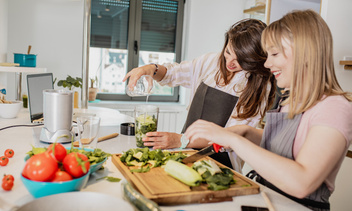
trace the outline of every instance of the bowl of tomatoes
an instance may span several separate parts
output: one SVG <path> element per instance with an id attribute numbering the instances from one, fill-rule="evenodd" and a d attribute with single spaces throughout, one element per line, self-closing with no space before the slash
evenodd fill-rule
<path id="1" fill-rule="evenodd" d="M 107 153 L 102 150 L 97 148 L 95 149 L 86 148 L 82 148 L 68 147 L 70 148 L 66 148 L 67 153 L 74 152 L 78 152 L 83 154 L 87 156 L 90 163 L 90 167 L 89 172 L 90 174 L 95 172 L 102 168 L 104 166 L 103 165 L 111 154 Z M 30 151 L 26 155 L 24 160 L 26 161 L 32 156 L 35 154 L 46 151 L 46 150 L 52 146 L 51 144 L 48 148 L 34 148 Z"/>
<path id="2" fill-rule="evenodd" d="M 31 156 L 26 162 L 21 175 L 21 180 L 31 195 L 37 198 L 49 195 L 73 191 L 79 191 L 85 186 L 89 178 L 90 163 L 86 155 L 78 152 L 68 152 L 65 147 L 58 143 L 51 145 L 44 151 Z"/>

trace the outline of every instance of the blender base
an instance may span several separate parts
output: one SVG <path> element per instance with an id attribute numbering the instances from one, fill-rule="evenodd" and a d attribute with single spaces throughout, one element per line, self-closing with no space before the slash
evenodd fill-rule
<path id="1" fill-rule="evenodd" d="M 58 130 L 54 132 L 52 132 L 48 131 L 45 127 L 43 128 L 42 129 L 40 135 L 40 141 L 48 143 L 52 143 L 56 142 L 57 143 L 70 143 L 72 138 L 72 134 L 71 131 L 65 130 Z"/>

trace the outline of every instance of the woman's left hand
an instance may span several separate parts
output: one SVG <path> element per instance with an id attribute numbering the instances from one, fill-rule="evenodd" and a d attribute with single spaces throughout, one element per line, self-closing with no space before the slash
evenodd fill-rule
<path id="1" fill-rule="evenodd" d="M 180 134 L 168 132 L 148 132 L 146 137 L 143 138 L 144 144 L 144 145 L 149 147 L 153 147 L 153 149 L 163 149 L 178 148 L 182 145 L 181 144 L 180 140 L 182 135 Z"/>

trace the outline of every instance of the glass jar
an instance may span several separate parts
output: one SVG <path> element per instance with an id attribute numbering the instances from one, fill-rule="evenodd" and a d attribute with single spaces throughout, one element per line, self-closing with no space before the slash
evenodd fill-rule
<path id="1" fill-rule="evenodd" d="M 142 140 L 146 133 L 151 132 L 157 131 L 157 125 L 158 119 L 159 109 L 157 106 L 151 105 L 138 105 L 137 107 L 136 105 L 134 112 L 135 124 L 135 128 L 136 146 L 139 147 L 145 147 L 143 142 Z"/>
<path id="2" fill-rule="evenodd" d="M 135 86 L 132 90 L 128 89 L 126 91 L 127 95 L 131 96 L 132 97 L 144 96 L 148 96 L 152 94 L 152 90 L 154 86 L 154 80 L 151 76 L 147 75 L 142 75 L 137 81 L 136 85 Z"/>

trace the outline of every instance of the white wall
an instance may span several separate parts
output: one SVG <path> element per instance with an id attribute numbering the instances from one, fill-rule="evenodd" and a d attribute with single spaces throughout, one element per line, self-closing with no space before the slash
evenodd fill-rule
<path id="1" fill-rule="evenodd" d="M 344 56 L 352 56 L 352 29 L 351 25 L 352 19 L 351 12 L 352 4 L 352 0 L 323 0 L 323 6 L 322 10 L 326 15 L 325 19 L 329 26 L 333 36 L 334 42 L 334 59 L 337 77 L 342 88 L 347 91 L 352 91 L 352 70 L 344 70 L 342 65 L 339 65 L 339 61 L 343 59 Z M 331 198 L 330 199 L 332 211 L 348 211 L 352 209 L 352 202 L 351 198 L 352 190 L 352 181 L 351 176 L 352 162 L 352 158 L 345 158 L 336 180 L 336 189 Z M 352 145 L 349 149 L 352 150 Z"/>
<path id="2" fill-rule="evenodd" d="M 55 77 L 59 79 L 64 79 L 68 74 L 74 76 L 81 76 L 82 68 L 82 50 L 83 28 L 83 0 L 7 0 L 8 4 L 8 19 L 7 62 L 13 62 L 13 53 L 27 53 L 28 45 L 32 45 L 31 53 L 37 54 L 37 67 L 46 67 L 48 72 L 53 72 Z M 9 83 L 7 90 L 10 98 L 14 98 L 15 94 L 15 89 L 13 83 Z M 14 81 L 14 74 L 8 74 L 8 81 Z M 24 85 L 23 89 L 27 88 Z"/>
<path id="3" fill-rule="evenodd" d="M 352 19 L 351 11 L 352 5 L 352 0 L 323 0 L 324 4 L 322 5 L 327 7 L 326 21 L 329 26 L 333 36 L 334 44 L 334 59 L 336 71 L 336 74 L 340 84 L 345 91 L 352 91 L 352 70 L 344 70 L 342 65 L 339 65 L 339 61 L 343 60 L 344 56 L 348 56 L 352 57 L 352 29 L 351 25 Z"/>
<path id="4" fill-rule="evenodd" d="M 8 5 L 7 0 L 0 0 L 0 45 L 0 63 L 6 62 L 7 46 L 7 32 L 8 24 L 7 26 L 8 19 L 8 15 L 7 11 Z M 7 86 L 7 82 L 6 78 L 7 74 L 5 73 L 0 73 L 0 89 L 2 85 L 3 86 L 5 87 Z"/>
<path id="5" fill-rule="evenodd" d="M 183 59 L 186 60 L 190 60 L 209 52 L 217 52 L 221 51 L 224 43 L 224 35 L 231 25 L 240 20 L 244 17 L 243 11 L 244 7 L 244 0 L 216 0 L 218 1 L 210 0 L 187 0 L 186 5 L 188 14 L 186 14 L 185 26 L 186 32 L 185 31 Z"/>

